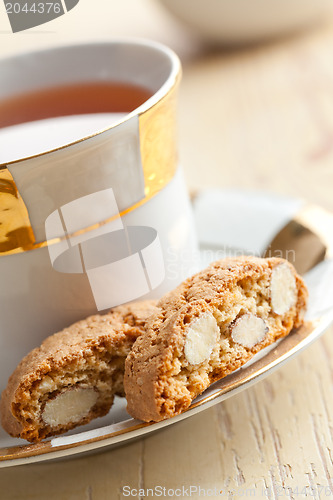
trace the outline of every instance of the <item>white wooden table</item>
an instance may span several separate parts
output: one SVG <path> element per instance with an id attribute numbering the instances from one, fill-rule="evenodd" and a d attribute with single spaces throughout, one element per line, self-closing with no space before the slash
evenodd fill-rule
<path id="1" fill-rule="evenodd" d="M 262 189 L 308 199 L 333 211 L 333 21 L 310 32 L 262 46 L 232 51 L 210 51 L 194 36 L 184 30 L 152 0 L 112 2 L 105 0 L 95 2 L 100 10 L 94 15 L 90 0 L 82 0 L 72 12 L 45 26 L 25 33 L 11 34 L 0 10 L 0 56 L 8 55 L 19 51 L 75 41 L 101 40 L 117 36 L 145 36 L 167 43 L 179 53 L 183 61 L 184 73 L 180 96 L 179 133 L 181 157 L 189 187 L 193 190 L 212 186 Z M 170 489 L 185 488 L 184 499 L 191 486 L 222 491 L 220 498 L 307 498 L 325 498 L 333 496 L 333 337 L 331 328 L 319 341 L 284 367 L 250 389 L 207 411 L 125 447 L 64 462 L 52 462 L 2 470 L 0 474 L 0 498 L 4 500 L 107 500 L 124 498 L 128 489 L 164 487 Z M 192 498 L 202 498 L 192 489 Z M 129 498 L 145 498 L 139 493 Z"/>

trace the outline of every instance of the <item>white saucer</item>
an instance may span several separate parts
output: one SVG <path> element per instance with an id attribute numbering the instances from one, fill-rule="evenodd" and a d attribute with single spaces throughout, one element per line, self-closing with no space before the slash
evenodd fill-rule
<path id="1" fill-rule="evenodd" d="M 305 276 L 310 294 L 310 301 L 306 325 L 278 343 L 262 352 L 244 367 L 222 380 L 217 382 L 198 398 L 186 412 L 174 418 L 157 423 L 148 424 L 132 419 L 126 412 L 126 401 L 118 397 L 109 414 L 62 436 L 33 445 L 22 440 L 10 438 L 4 431 L 0 429 L 0 467 L 12 466 L 58 458 L 63 458 L 102 448 L 124 444 L 133 439 L 177 422 L 220 402 L 253 384 L 299 352 L 320 336 L 333 320 L 333 263 L 329 259 L 320 264 Z M 195 201 L 195 216 L 197 223 L 199 239 L 202 246 L 203 266 L 215 259 L 231 253 L 261 253 L 277 231 L 298 211 L 302 204 L 299 200 L 281 197 L 270 194 L 215 190 L 200 194 Z"/>

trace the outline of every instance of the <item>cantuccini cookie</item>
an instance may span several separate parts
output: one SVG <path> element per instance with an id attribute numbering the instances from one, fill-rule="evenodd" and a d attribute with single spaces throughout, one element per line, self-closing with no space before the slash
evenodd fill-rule
<path id="1" fill-rule="evenodd" d="M 157 312 L 148 319 L 145 334 L 138 338 L 126 360 L 124 384 L 129 413 L 134 417 L 146 421 L 159 421 L 176 415 L 187 409 L 193 400 L 211 384 L 239 368 L 259 351 L 290 332 L 293 328 L 301 325 L 306 307 L 307 291 L 304 282 L 296 273 L 292 265 L 282 259 L 274 258 L 264 259 L 252 257 L 240 257 L 217 261 L 201 272 L 188 279 L 177 288 L 159 301 Z"/>
<path id="2" fill-rule="evenodd" d="M 49 337 L 37 348 L 32 351 L 23 359 L 9 379 L 8 384 L 2 395 L 0 407 L 2 425 L 9 434 L 35 442 L 47 437 L 60 434 L 79 425 L 87 423 L 94 418 L 107 414 L 112 404 L 115 394 L 124 395 L 123 385 L 124 365 L 125 359 L 137 337 L 141 335 L 144 330 L 147 317 L 157 311 L 154 301 L 147 301 L 118 307 L 103 315 L 92 316 L 69 327 Z"/>

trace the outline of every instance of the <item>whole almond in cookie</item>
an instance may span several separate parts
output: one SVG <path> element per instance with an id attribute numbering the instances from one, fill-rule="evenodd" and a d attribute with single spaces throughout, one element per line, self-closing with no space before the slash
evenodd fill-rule
<path id="1" fill-rule="evenodd" d="M 187 409 L 193 400 L 211 384 L 239 368 L 259 351 L 274 342 L 302 324 L 306 307 L 307 291 L 304 282 L 296 273 L 292 265 L 283 259 L 269 258 L 242 257 L 221 260 L 212 264 L 206 269 L 190 278 L 158 302 L 158 312 L 148 319 L 145 334 L 138 338 L 126 360 L 124 384 L 129 413 L 134 417 L 146 421 L 158 421 L 174 416 Z"/>
<path id="2" fill-rule="evenodd" d="M 274 312 L 281 315 L 285 313 L 295 304 L 297 296 L 296 280 L 293 271 L 287 263 L 283 263 L 273 268 L 270 287 L 271 297 L 271 305 Z"/>
<path id="3" fill-rule="evenodd" d="M 198 364 L 209 358 L 211 353 L 219 338 L 220 334 L 217 322 L 213 315 L 209 313 L 205 313 L 194 320 L 187 328 L 186 339 L 185 341 L 184 352 L 186 360 L 191 364 Z"/>
<path id="4" fill-rule="evenodd" d="M 265 320 L 261 318 L 250 313 L 246 313 L 237 318 L 231 326 L 231 339 L 236 343 L 248 348 L 252 348 L 264 340 L 269 330 L 268 326 L 266 324 Z"/>

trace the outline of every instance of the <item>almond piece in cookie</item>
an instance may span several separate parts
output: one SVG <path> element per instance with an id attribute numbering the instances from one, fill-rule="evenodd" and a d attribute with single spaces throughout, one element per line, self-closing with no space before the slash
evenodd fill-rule
<path id="1" fill-rule="evenodd" d="M 213 315 L 209 313 L 206 313 L 196 319 L 188 326 L 184 349 L 184 353 L 185 357 L 190 364 L 198 364 L 209 358 L 211 353 L 219 338 L 220 332 L 216 320 Z"/>
<path id="2" fill-rule="evenodd" d="M 273 268 L 270 287 L 271 293 L 271 305 L 274 312 L 281 315 L 285 313 L 295 304 L 297 297 L 296 281 L 292 270 L 288 264 L 283 263 Z"/>
<path id="3" fill-rule="evenodd" d="M 88 387 L 69 387 L 63 392 L 48 400 L 45 405 L 42 414 L 42 420 L 48 425 L 52 427 L 57 427 L 63 425 L 67 425 L 72 422 L 74 423 L 79 421 L 86 417 L 97 402 L 98 397 L 98 393 L 94 388 Z"/>
<path id="4" fill-rule="evenodd" d="M 253 357 L 256 353 L 302 324 L 306 307 L 307 291 L 304 282 L 296 273 L 292 265 L 283 259 L 269 258 L 241 257 L 226 259 L 213 263 L 206 269 L 190 278 L 158 302 L 158 312 L 148 319 L 145 334 L 138 338 L 126 360 L 124 384 L 129 413 L 134 417 L 146 421 L 159 421 L 176 415 L 187 409 L 195 397 L 204 391 L 210 384 L 236 370 Z"/>
<path id="5" fill-rule="evenodd" d="M 234 342 L 248 348 L 252 348 L 264 340 L 269 330 L 267 326 L 265 321 L 261 318 L 250 313 L 246 313 L 248 314 L 243 314 L 235 320 L 234 324 L 230 327 L 231 329 L 231 337 Z"/>
<path id="6" fill-rule="evenodd" d="M 143 333 L 147 317 L 158 310 L 153 301 L 145 301 L 118 307 L 103 315 L 92 316 L 69 327 L 62 331 L 47 338 L 40 346 L 29 353 L 20 363 L 10 378 L 1 398 L 0 408 L 2 425 L 9 434 L 35 442 L 47 437 L 56 435 L 88 422 L 97 417 L 107 414 L 112 404 L 115 394 L 124 396 L 123 381 L 125 359 L 137 337 Z"/>

